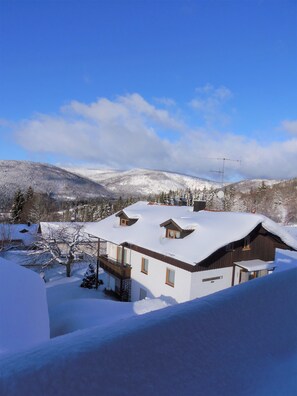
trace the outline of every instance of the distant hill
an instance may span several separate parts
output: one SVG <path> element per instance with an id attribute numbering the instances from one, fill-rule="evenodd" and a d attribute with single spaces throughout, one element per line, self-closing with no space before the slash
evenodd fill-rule
<path id="1" fill-rule="evenodd" d="M 212 188 L 217 188 L 221 185 L 218 183 L 196 177 L 171 172 L 155 170 L 138 169 L 134 169 L 127 171 L 74 168 L 65 168 L 68 170 L 102 184 L 109 192 L 118 196 L 145 196 L 159 194 L 162 192 L 166 192 L 180 190 L 185 190 L 189 188 L 193 190 L 201 190 L 205 188 L 208 190 Z"/>
<path id="2" fill-rule="evenodd" d="M 250 192 L 251 189 L 257 189 L 264 185 L 267 187 L 271 187 L 276 184 L 277 184 L 283 181 L 282 180 L 262 179 L 246 179 L 248 180 L 243 180 L 235 183 L 229 184 L 228 183 L 228 187 L 232 186 L 235 190 L 239 192 L 244 193 Z"/>
<path id="3" fill-rule="evenodd" d="M 0 163 L 0 205 L 12 199 L 15 193 L 18 188 L 25 192 L 30 185 L 37 192 L 50 194 L 54 198 L 65 200 L 70 200 L 82 198 L 109 197 L 110 193 L 101 185 L 91 180 L 52 165 L 34 162 L 25 161 L 3 160 Z"/>
<path id="4" fill-rule="evenodd" d="M 190 188 L 192 192 L 204 190 L 203 196 L 207 201 L 207 208 L 217 210 L 222 210 L 256 212 L 264 214 L 276 221 L 285 224 L 297 224 L 297 208 L 296 203 L 297 179 L 285 180 L 274 180 L 260 179 L 246 180 L 224 186 L 224 199 L 218 192 L 223 187 L 218 183 L 195 177 L 177 173 L 162 171 L 139 169 L 133 169 L 128 171 L 76 168 L 61 168 L 56 166 L 34 162 L 23 161 L 1 160 L 0 165 L 0 208 L 4 208 L 11 202 L 16 191 L 19 187 L 24 193 L 31 185 L 35 192 L 45 193 L 58 200 L 72 200 L 79 199 L 129 197 L 145 197 L 157 195 L 162 192 L 177 191 L 184 192 Z M 202 194 L 193 194 L 194 198 Z"/>
<path id="5" fill-rule="evenodd" d="M 264 214 L 277 222 L 285 224 L 297 224 L 297 207 L 296 202 L 297 182 L 297 178 L 279 181 L 275 180 L 248 180 L 228 185 L 225 189 L 225 206 L 226 210 L 239 211 L 250 211 Z"/>

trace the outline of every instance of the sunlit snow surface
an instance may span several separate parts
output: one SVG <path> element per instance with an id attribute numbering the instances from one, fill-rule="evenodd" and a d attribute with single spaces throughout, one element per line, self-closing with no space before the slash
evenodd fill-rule
<path id="1" fill-rule="evenodd" d="M 297 392 L 297 283 L 296 252 L 289 255 L 279 250 L 277 259 L 286 269 L 209 296 L 139 316 L 135 316 L 55 338 L 25 353 L 14 354 L 4 358 L 0 363 L 1 395 L 172 395 L 200 395 L 204 396 L 231 395 L 260 395 L 295 396 Z"/>
<path id="2" fill-rule="evenodd" d="M 38 274 L 6 260 L 0 257 L 0 354 L 7 353 L 33 347 L 39 343 L 49 340 L 49 323 L 48 310 L 44 283 Z"/>

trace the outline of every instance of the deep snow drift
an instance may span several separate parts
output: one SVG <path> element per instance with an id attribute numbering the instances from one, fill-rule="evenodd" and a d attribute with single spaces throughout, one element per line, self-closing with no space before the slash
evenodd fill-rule
<path id="1" fill-rule="evenodd" d="M 0 362 L 0 388 L 3 395 L 96 395 L 190 395 L 215 396 L 219 395 L 254 396 L 260 395 L 295 396 L 297 392 L 297 267 L 263 277 L 203 298 L 118 322 L 114 325 L 84 330 L 56 338 L 27 352 L 7 356 Z"/>
<path id="2" fill-rule="evenodd" d="M 31 348 L 41 342 L 49 340 L 49 319 L 45 288 L 44 283 L 40 276 L 32 271 L 4 259 L 0 258 L 0 354 Z"/>

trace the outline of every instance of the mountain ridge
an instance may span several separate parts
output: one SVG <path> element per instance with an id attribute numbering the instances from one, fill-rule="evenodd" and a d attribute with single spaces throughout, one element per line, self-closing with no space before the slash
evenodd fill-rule
<path id="1" fill-rule="evenodd" d="M 72 200 L 82 198 L 109 197 L 110 194 L 104 187 L 97 183 L 78 175 L 51 164 L 28 161 L 6 160 L 0 160 L 0 204 L 8 200 L 12 199 L 16 191 L 20 188 L 24 193 L 30 185 L 37 193 L 45 193 L 50 195 L 57 199 L 66 200 Z"/>

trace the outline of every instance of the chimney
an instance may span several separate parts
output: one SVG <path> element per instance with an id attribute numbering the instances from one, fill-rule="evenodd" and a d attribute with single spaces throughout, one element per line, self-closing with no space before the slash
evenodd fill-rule
<path id="1" fill-rule="evenodd" d="M 194 201 L 193 210 L 194 212 L 198 212 L 205 209 L 206 207 L 206 201 L 198 200 L 200 201 Z"/>

